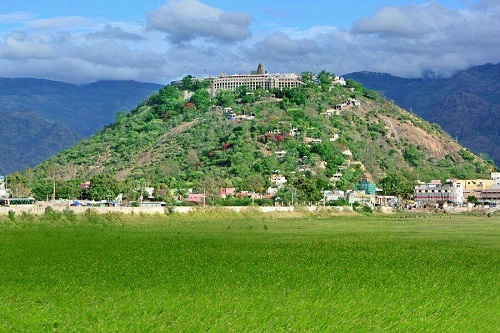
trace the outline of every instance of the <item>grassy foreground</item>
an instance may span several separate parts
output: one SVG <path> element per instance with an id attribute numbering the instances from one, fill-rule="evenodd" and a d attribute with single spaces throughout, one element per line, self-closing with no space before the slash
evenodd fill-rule
<path id="1" fill-rule="evenodd" d="M 390 331 L 399 332 L 499 332 L 500 304 L 500 217 L 450 216 L 436 215 L 424 217 L 372 216 L 281 215 L 219 214 L 204 214 L 141 216 L 97 215 L 16 219 L 12 221 L 0 216 L 0 332 L 132 332 L 189 331 L 273 332 L 286 331 L 364 332 Z"/>

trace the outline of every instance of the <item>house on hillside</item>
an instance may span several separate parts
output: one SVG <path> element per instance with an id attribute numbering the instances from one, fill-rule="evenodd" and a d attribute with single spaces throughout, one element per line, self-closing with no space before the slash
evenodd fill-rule
<path id="1" fill-rule="evenodd" d="M 340 137 L 339 134 L 334 134 L 331 138 L 330 136 L 330 141 L 333 142 L 337 141 Z"/>
<path id="2" fill-rule="evenodd" d="M 348 149 L 346 149 L 341 153 L 344 155 L 349 158 L 351 158 L 353 156 L 352 152 Z"/>
<path id="3" fill-rule="evenodd" d="M 206 198 L 205 194 L 199 193 L 190 193 L 188 196 L 187 202 L 188 201 L 197 204 L 204 204 L 205 202 L 205 198 Z"/>
<path id="4" fill-rule="evenodd" d="M 281 159 L 285 157 L 287 153 L 287 151 L 282 150 L 280 151 L 276 151 L 275 154 L 277 157 L 277 158 Z"/>
<path id="5" fill-rule="evenodd" d="M 331 182 L 336 182 L 340 180 L 342 176 L 342 173 L 338 172 L 339 173 L 335 173 L 330 179 Z"/>
<path id="6" fill-rule="evenodd" d="M 221 198 L 225 198 L 230 195 L 233 196 L 234 196 L 236 192 L 236 188 L 221 188 L 220 191 L 220 196 Z"/>
<path id="7" fill-rule="evenodd" d="M 309 137 L 305 137 L 304 140 L 304 142 L 309 144 L 312 143 L 316 144 L 317 143 L 322 143 L 322 139 Z"/>
<path id="8" fill-rule="evenodd" d="M 272 184 L 279 188 L 287 183 L 287 181 L 286 177 L 279 174 L 272 174 L 269 179 L 271 183 Z"/>

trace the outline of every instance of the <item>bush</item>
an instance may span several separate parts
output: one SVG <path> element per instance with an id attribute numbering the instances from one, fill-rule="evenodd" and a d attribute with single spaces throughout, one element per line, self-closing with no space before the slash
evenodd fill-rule
<path id="1" fill-rule="evenodd" d="M 34 215 L 31 214 L 27 212 L 23 211 L 20 216 L 20 217 L 23 221 L 32 222 L 33 222 L 34 218 Z"/>
<path id="2" fill-rule="evenodd" d="M 369 206 L 366 206 L 366 205 L 362 207 L 361 211 L 366 214 L 371 214 L 373 213 L 373 209 Z"/>
<path id="3" fill-rule="evenodd" d="M 62 213 L 64 217 L 65 218 L 70 222 L 74 223 L 75 221 L 76 223 L 76 213 L 72 210 L 68 208 L 66 208 Z"/>
<path id="4" fill-rule="evenodd" d="M 11 221 L 15 221 L 16 217 L 15 219 L 15 212 L 11 210 L 9 210 L 8 213 L 8 217 Z"/>
<path id="5" fill-rule="evenodd" d="M 89 208 L 83 214 L 86 221 L 92 224 L 98 224 L 101 222 L 101 218 L 98 213 L 94 210 Z"/>
<path id="6" fill-rule="evenodd" d="M 44 213 L 43 219 L 46 221 L 50 221 L 53 222 L 61 219 L 62 215 L 62 213 L 55 210 L 51 207 L 49 206 L 45 208 Z"/>

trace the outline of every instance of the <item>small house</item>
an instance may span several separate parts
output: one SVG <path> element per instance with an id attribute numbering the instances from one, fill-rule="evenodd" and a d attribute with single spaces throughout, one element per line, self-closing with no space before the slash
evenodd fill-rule
<path id="1" fill-rule="evenodd" d="M 220 196 L 221 198 L 225 198 L 230 195 L 233 196 L 234 196 L 236 192 L 236 188 L 221 188 L 220 191 Z"/>

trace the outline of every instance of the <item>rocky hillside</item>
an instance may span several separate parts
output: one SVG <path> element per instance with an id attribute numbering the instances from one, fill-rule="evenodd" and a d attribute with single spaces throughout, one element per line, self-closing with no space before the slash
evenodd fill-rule
<path id="1" fill-rule="evenodd" d="M 18 79 L 0 78 L 0 108 L 2 144 L 12 147 L 14 142 L 19 143 L 19 148 L 12 153 L 10 149 L 0 151 L 0 175 L 33 166 L 63 149 L 74 145 L 79 138 L 86 138 L 105 126 L 112 123 L 118 110 L 127 111 L 132 109 L 140 102 L 146 99 L 162 86 L 156 84 L 127 81 L 104 81 L 80 86 L 54 81 L 35 79 Z M 34 148 L 28 153 L 25 148 L 30 146 Z M 25 116 L 20 115 L 25 112 Z"/>
<path id="2" fill-rule="evenodd" d="M 403 79 L 386 74 L 366 72 L 353 73 L 345 76 L 360 82 L 368 88 L 379 91 L 387 98 L 393 100 L 399 105 L 413 112 L 432 123 L 437 123 L 454 138 L 477 154 L 484 153 L 490 158 L 494 160 L 497 166 L 500 165 L 500 132 L 498 128 L 500 121 L 500 64 L 488 64 L 481 66 L 473 67 L 467 70 L 461 71 L 449 78 L 441 79 L 434 78 L 418 79 Z"/>
<path id="3" fill-rule="evenodd" d="M 84 141 L 37 166 L 34 171 L 37 181 L 43 182 L 48 177 L 57 177 L 60 181 L 87 180 L 103 175 L 109 175 L 133 188 L 146 184 L 165 189 L 182 188 L 206 189 L 213 180 L 223 186 L 262 190 L 271 184 L 268 178 L 274 174 L 284 175 L 291 186 L 301 189 L 304 199 L 310 191 L 330 188 L 351 189 L 363 173 L 369 172 L 377 183 L 391 173 L 424 180 L 433 179 L 487 177 L 492 167 L 460 145 L 441 129 L 381 98 L 354 82 L 350 82 L 353 87 L 317 85 L 311 81 L 304 87 L 280 91 L 248 91 L 243 88 L 235 92 L 226 91 L 211 99 L 204 87 L 189 93 L 181 92 L 178 87 L 167 86 L 129 113 L 118 114 L 116 122 Z"/>

